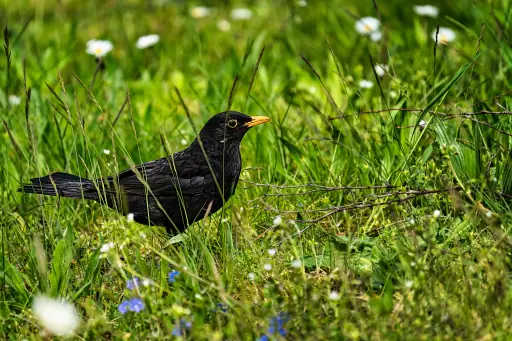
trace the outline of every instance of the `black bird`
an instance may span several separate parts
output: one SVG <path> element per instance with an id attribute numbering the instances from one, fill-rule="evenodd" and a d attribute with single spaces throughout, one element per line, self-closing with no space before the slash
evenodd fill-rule
<path id="1" fill-rule="evenodd" d="M 208 213 L 213 213 L 220 209 L 234 193 L 242 167 L 240 151 L 240 143 L 247 131 L 252 127 L 272 120 L 264 116 L 250 116 L 234 111 L 220 113 L 210 118 L 200 132 L 198 137 L 184 150 L 167 157 L 139 165 L 124 171 L 113 177 L 91 180 L 67 173 L 58 172 L 39 178 L 30 179 L 30 183 L 19 188 L 20 192 L 93 200 L 105 205 L 125 215 L 132 213 L 134 220 L 142 224 L 163 226 L 171 233 L 182 232 L 192 223 L 200 220 Z"/>

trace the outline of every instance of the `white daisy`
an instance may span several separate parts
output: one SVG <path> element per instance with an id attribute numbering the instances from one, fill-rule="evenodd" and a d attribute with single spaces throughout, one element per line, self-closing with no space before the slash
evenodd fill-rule
<path id="1" fill-rule="evenodd" d="M 151 286 L 154 285 L 154 281 L 153 280 L 148 278 L 144 278 L 142 281 L 142 285 L 145 287 Z"/>
<path id="2" fill-rule="evenodd" d="M 267 251 L 270 256 L 273 257 L 277 252 L 277 250 L 273 248 L 269 249 L 267 250 L 269 251 Z"/>
<path id="3" fill-rule="evenodd" d="M 435 210 L 433 213 L 433 217 L 436 218 L 440 217 L 441 213 L 440 210 Z"/>
<path id="4" fill-rule="evenodd" d="M 267 263 L 263 265 L 264 269 L 264 270 L 269 271 L 272 269 L 272 265 L 268 263 Z"/>
<path id="5" fill-rule="evenodd" d="M 113 49 L 113 45 L 110 41 L 106 40 L 89 40 L 87 43 L 86 48 L 86 52 L 91 55 L 93 55 L 99 58 L 103 57 L 107 54 Z"/>
<path id="6" fill-rule="evenodd" d="M 435 42 L 436 40 L 436 35 L 437 37 L 437 41 L 441 44 L 447 44 L 455 40 L 456 39 L 456 35 L 454 31 L 448 28 L 441 27 L 439 28 L 439 32 L 437 35 L 437 30 L 434 30 L 432 34 L 432 38 Z"/>
<path id="7" fill-rule="evenodd" d="M 80 324 L 80 318 L 74 305 L 62 299 L 56 299 L 40 295 L 35 298 L 32 306 L 32 310 L 35 316 L 43 326 L 46 332 L 52 335 L 65 336 L 69 336 L 73 334 Z"/>
<path id="8" fill-rule="evenodd" d="M 339 300 L 340 298 L 339 292 L 335 291 L 332 291 L 329 295 L 329 299 L 335 301 Z"/>
<path id="9" fill-rule="evenodd" d="M 103 153 L 106 155 L 110 155 L 111 151 L 107 149 L 103 149 Z"/>
<path id="10" fill-rule="evenodd" d="M 414 282 L 410 280 L 407 280 L 405 283 L 405 287 L 407 288 L 411 288 L 413 286 Z"/>
<path id="11" fill-rule="evenodd" d="M 130 223 L 134 221 L 134 214 L 132 213 L 128 213 L 127 216 L 127 222 Z"/>
<path id="12" fill-rule="evenodd" d="M 14 95 L 9 95 L 8 100 L 9 104 L 12 106 L 17 106 L 21 104 L 21 97 Z"/>
<path id="13" fill-rule="evenodd" d="M 150 34 L 152 35 L 148 35 L 139 37 L 136 43 L 136 47 L 139 49 L 144 49 L 154 45 L 158 43 L 160 39 L 159 35 L 155 34 Z"/>
<path id="14" fill-rule="evenodd" d="M 273 221 L 273 224 L 276 225 L 281 225 L 283 221 L 281 216 L 279 215 L 275 217 Z"/>
<path id="15" fill-rule="evenodd" d="M 370 35 L 375 32 L 379 32 L 380 30 L 380 23 L 378 19 L 373 17 L 363 17 L 357 21 L 355 25 L 356 31 L 363 35 Z"/>
<path id="16" fill-rule="evenodd" d="M 302 265 L 302 263 L 300 259 L 295 259 L 297 260 L 293 260 L 291 264 L 292 267 L 295 268 L 300 268 Z"/>
<path id="17" fill-rule="evenodd" d="M 106 243 L 101 246 L 100 251 L 102 253 L 106 253 L 108 252 L 115 247 L 115 244 L 112 242 L 108 242 L 110 243 Z"/>
<path id="18" fill-rule="evenodd" d="M 359 87 L 363 89 L 369 89 L 373 87 L 374 85 L 374 83 L 372 81 L 368 80 L 361 80 L 359 83 Z"/>
<path id="19" fill-rule="evenodd" d="M 251 18 L 253 14 L 251 10 L 246 8 L 236 8 L 231 11 L 231 16 L 233 20 L 247 20 Z"/>
<path id="20" fill-rule="evenodd" d="M 231 26 L 230 22 L 224 19 L 222 19 L 217 22 L 217 28 L 222 31 L 225 32 L 227 32 L 231 30 Z"/>
<path id="21" fill-rule="evenodd" d="M 248 276 L 249 280 L 254 281 L 256 276 L 255 275 L 255 274 L 251 272 L 251 273 L 248 274 Z"/>
<path id="22" fill-rule="evenodd" d="M 423 129 L 426 127 L 426 122 L 423 120 L 421 120 L 418 125 L 419 125 L 420 128 Z"/>
<path id="23" fill-rule="evenodd" d="M 190 14 L 193 18 L 198 19 L 203 18 L 211 14 L 210 8 L 202 6 L 197 6 L 199 7 L 194 7 L 190 10 Z"/>
<path id="24" fill-rule="evenodd" d="M 422 5 L 418 6 L 414 6 L 414 12 L 419 15 L 421 16 L 436 17 L 438 16 L 439 11 L 437 7 L 429 5 Z"/>
<path id="25" fill-rule="evenodd" d="M 389 70 L 389 66 L 384 64 L 376 64 L 374 67 L 376 74 L 380 77 L 382 77 L 386 75 L 386 74 Z"/>

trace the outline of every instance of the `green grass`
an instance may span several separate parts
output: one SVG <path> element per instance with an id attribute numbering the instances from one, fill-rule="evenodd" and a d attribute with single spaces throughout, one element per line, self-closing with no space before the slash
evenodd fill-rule
<path id="1" fill-rule="evenodd" d="M 4 55 L 0 62 L 0 176 L 1 280 L 0 339 L 43 339 L 41 326 L 31 312 L 32 299 L 39 293 L 68 299 L 79 309 L 82 320 L 76 339 L 176 339 L 172 332 L 182 318 L 193 323 L 183 336 L 190 340 L 253 340 L 268 332 L 271 318 L 286 312 L 286 338 L 273 334 L 273 339 L 322 340 L 507 340 L 512 333 L 512 241 L 510 203 L 512 180 L 510 95 L 512 68 L 511 1 L 439 1 L 440 14 L 437 19 L 416 16 L 409 1 L 377 1 L 378 14 L 371 1 L 345 1 L 337 6 L 328 1 L 310 1 L 306 8 L 289 1 L 219 4 L 210 16 L 196 20 L 189 15 L 188 2 L 158 1 L 19 1 L 0 0 L 0 23 L 9 27 L 10 68 Z M 186 111 L 197 129 L 212 115 L 227 109 L 272 117 L 274 122 L 250 130 L 241 146 L 244 168 L 236 194 L 221 211 L 189 228 L 185 234 L 171 238 L 163 230 L 127 222 L 126 218 L 94 202 L 17 194 L 19 184 L 57 170 L 95 179 L 180 150 L 196 136 Z M 355 19 L 364 16 L 381 16 L 385 39 L 375 43 L 354 31 Z M 93 82 L 97 60 L 84 52 L 87 40 L 108 39 L 115 45 Z M 455 30 L 458 38 L 449 45 L 435 45 L 430 36 L 438 24 Z M 139 294 L 147 307 L 140 313 L 119 314 L 118 304 Z M 141 288 L 138 294 L 126 289 L 124 281 L 135 276 L 151 278 L 155 286 Z M 134 48 L 138 36 L 159 33 L 161 42 L 143 51 Z M 250 21 L 232 21 L 230 8 L 247 6 L 255 13 Z M 389 64 L 389 74 L 377 79 L 371 64 Z M 216 26 L 220 18 L 231 20 L 231 32 L 222 32 Z M 116 244 L 115 250 L 103 255 L 99 250 L 108 241 Z M 361 79 L 373 80 L 375 87 L 362 90 L 358 84 Z M 8 105 L 7 94 L 22 98 L 20 106 Z M 173 268 L 181 272 L 174 284 L 166 276 Z M 333 291 L 340 293 L 337 300 L 329 299 Z"/>

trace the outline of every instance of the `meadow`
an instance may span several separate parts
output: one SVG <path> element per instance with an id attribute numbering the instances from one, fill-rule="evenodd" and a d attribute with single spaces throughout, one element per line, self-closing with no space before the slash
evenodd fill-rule
<path id="1" fill-rule="evenodd" d="M 4 32 L 3 56 L 0 60 L 0 213 L 1 263 L 0 340 L 74 339 L 87 340 L 508 340 L 512 339 L 512 217 L 510 210 L 512 195 L 512 97 L 512 0 L 431 1 L 428 6 L 416 0 L 317 1 L 148 1 L 0 0 L 0 23 Z M 227 109 L 271 117 L 273 122 L 251 129 L 241 144 L 243 169 L 236 193 L 221 210 L 177 235 L 168 235 L 162 228 L 141 225 L 95 202 L 24 194 L 16 190 L 31 178 L 61 171 L 97 179 L 186 148 L 209 117 Z"/>

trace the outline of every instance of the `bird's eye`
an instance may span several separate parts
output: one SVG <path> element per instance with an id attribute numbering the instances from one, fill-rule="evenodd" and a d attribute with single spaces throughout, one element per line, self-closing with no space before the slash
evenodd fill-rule
<path id="1" fill-rule="evenodd" d="M 238 124 L 237 120 L 233 119 L 231 120 L 229 120 L 227 124 L 228 126 L 228 127 L 232 128 L 236 128 Z"/>

